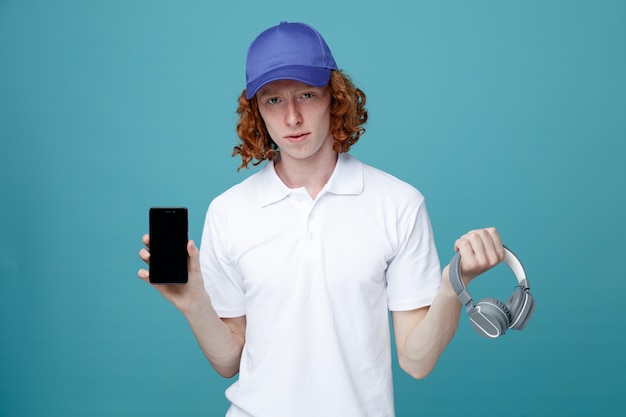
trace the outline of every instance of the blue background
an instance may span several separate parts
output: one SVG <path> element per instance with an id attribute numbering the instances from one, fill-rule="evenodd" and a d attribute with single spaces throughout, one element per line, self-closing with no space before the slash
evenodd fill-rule
<path id="1" fill-rule="evenodd" d="M 221 379 L 204 359 L 182 315 L 136 276 L 141 235 L 147 231 L 148 208 L 153 205 L 184 205 L 190 208 L 190 237 L 199 241 L 205 209 L 213 197 L 251 173 L 235 171 L 240 160 L 229 157 L 235 144 L 236 100 L 244 85 L 245 51 L 256 33 L 283 20 L 309 22 L 325 36 L 339 64 L 367 94 L 370 117 L 367 133 L 353 149 L 354 155 L 413 184 L 426 195 L 442 263 L 451 259 L 454 239 L 469 229 L 494 225 L 525 264 L 538 305 L 527 329 L 493 341 L 476 336 L 464 315 L 458 333 L 430 377 L 416 382 L 395 369 L 397 416 L 619 416 L 625 411 L 626 366 L 623 316 L 626 149 L 626 3 L 622 1 L 302 1 L 19 1 L 3 0 L 0 9 L 0 416 L 221 416 L 228 406 L 222 391 L 233 381 Z M 475 298 L 494 297 L 506 300 L 515 283 L 510 271 L 499 267 L 471 286 Z"/>

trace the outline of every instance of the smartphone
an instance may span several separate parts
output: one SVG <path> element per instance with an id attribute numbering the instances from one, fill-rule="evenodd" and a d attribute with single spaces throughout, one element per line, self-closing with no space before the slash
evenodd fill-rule
<path id="1" fill-rule="evenodd" d="M 187 250 L 188 236 L 188 210 L 184 207 L 152 207 L 149 211 L 150 255 L 149 272 L 150 282 L 157 284 L 183 284 L 188 282 L 188 254 Z"/>

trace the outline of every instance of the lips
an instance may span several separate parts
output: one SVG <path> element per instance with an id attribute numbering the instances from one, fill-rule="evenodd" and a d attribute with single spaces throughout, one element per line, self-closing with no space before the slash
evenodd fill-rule
<path id="1" fill-rule="evenodd" d="M 297 133 L 299 134 L 294 134 L 286 136 L 285 137 L 286 140 L 292 142 L 299 142 L 305 140 L 307 136 L 308 138 L 309 133 Z"/>

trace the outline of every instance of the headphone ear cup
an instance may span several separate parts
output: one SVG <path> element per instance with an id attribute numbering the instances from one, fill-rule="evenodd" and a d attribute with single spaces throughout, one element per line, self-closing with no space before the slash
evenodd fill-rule
<path id="1" fill-rule="evenodd" d="M 534 299 L 528 290 L 523 288 L 518 287 L 511 296 L 507 302 L 507 306 L 511 315 L 511 329 L 516 330 L 522 330 L 528 322 L 534 310 Z"/>
<path id="2" fill-rule="evenodd" d="M 523 305 L 526 297 L 521 288 L 517 288 L 509 298 L 506 304 L 509 311 L 511 315 L 511 323 L 515 324 L 519 319 L 523 309 Z"/>
<path id="3" fill-rule="evenodd" d="M 499 300 L 491 298 L 487 298 L 478 302 L 473 310 L 470 314 L 470 320 L 473 328 L 482 336 L 490 338 L 495 338 L 504 334 L 509 327 L 511 322 L 511 314 L 507 306 Z"/>

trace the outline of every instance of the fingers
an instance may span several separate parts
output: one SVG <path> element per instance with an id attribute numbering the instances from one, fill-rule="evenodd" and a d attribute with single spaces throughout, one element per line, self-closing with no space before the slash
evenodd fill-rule
<path id="1" fill-rule="evenodd" d="M 189 257 L 188 264 L 189 277 L 190 283 L 194 282 L 203 288 L 203 284 L 199 259 L 199 251 L 193 240 L 189 240 L 187 244 L 187 249 Z M 139 256 L 148 266 L 150 263 L 150 253 L 149 248 L 142 248 L 139 252 Z M 150 283 L 150 274 L 148 268 L 141 268 L 137 274 L 140 279 L 146 282 Z M 148 247 L 149 241 L 149 235 L 144 235 L 142 238 L 143 243 Z M 163 292 L 172 290 L 175 287 L 167 286 L 163 290 L 159 290 Z M 155 285 L 153 286 L 161 288 L 159 287 L 161 286 Z M 167 290 L 168 287 L 171 290 Z"/>
<path id="2" fill-rule="evenodd" d="M 149 282 L 149 271 L 143 268 L 138 271 L 138 277 L 142 280 L 148 282 Z"/>
<path id="3" fill-rule="evenodd" d="M 146 246 L 148 248 L 142 248 L 139 252 L 139 256 L 145 263 L 149 265 L 150 257 L 150 253 L 148 249 L 149 247 L 149 243 L 150 239 L 149 234 L 144 234 L 142 237 L 142 241 Z M 144 281 L 149 282 L 149 271 L 143 268 L 138 271 L 138 277 Z"/>
<path id="4" fill-rule="evenodd" d="M 459 251 L 461 258 L 461 267 L 463 275 L 469 277 L 474 277 L 493 267 L 502 261 L 505 253 L 499 232 L 493 227 L 469 231 L 459 238 L 454 244 L 455 250 Z"/>
<path id="5" fill-rule="evenodd" d="M 469 231 L 458 239 L 455 243 L 455 250 L 461 252 L 461 256 L 466 255 L 479 257 L 489 259 L 490 262 L 500 262 L 504 257 L 504 250 L 499 232 L 493 227 L 480 229 Z"/>
<path id="6" fill-rule="evenodd" d="M 150 238 L 149 234 L 144 234 L 142 237 L 142 241 L 146 246 L 146 248 L 142 248 L 139 252 L 139 256 L 142 260 L 148 264 L 149 264 L 150 256 L 149 246 Z"/>
<path id="7" fill-rule="evenodd" d="M 139 256 L 142 260 L 148 264 L 149 264 L 150 256 L 150 252 L 148 249 L 144 248 L 142 248 L 139 252 Z"/>

